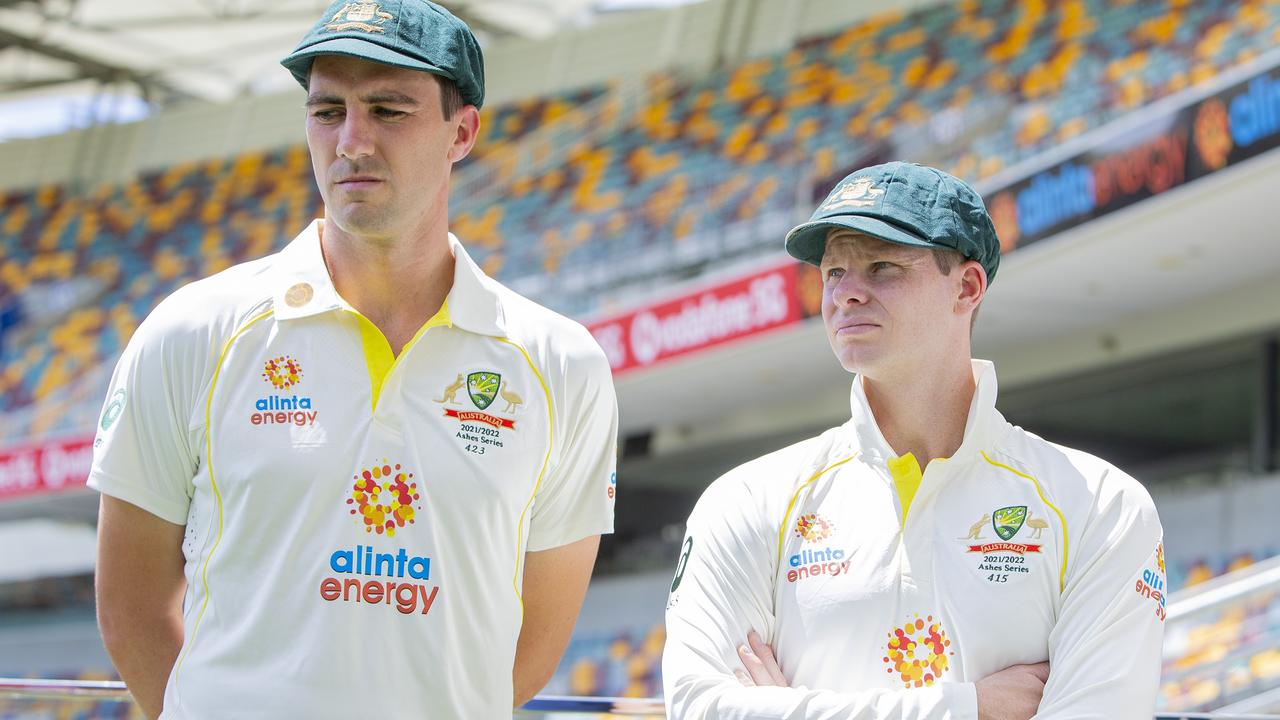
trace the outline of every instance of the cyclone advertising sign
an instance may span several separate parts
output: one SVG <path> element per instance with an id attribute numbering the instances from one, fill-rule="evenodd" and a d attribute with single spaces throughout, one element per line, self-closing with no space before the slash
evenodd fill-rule
<path id="1" fill-rule="evenodd" d="M 653 366 L 671 359 L 790 325 L 816 313 L 808 287 L 811 283 L 805 266 L 789 261 L 750 274 L 589 325 L 590 330 L 605 351 L 614 374 Z"/>

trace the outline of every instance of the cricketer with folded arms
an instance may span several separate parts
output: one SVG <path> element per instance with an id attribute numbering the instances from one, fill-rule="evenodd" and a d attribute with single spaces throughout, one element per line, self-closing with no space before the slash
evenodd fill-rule
<path id="1" fill-rule="evenodd" d="M 896 162 L 855 171 L 836 187 L 809 220 L 787 234 L 788 253 L 819 268 L 823 283 L 823 319 L 835 358 L 853 376 L 849 421 L 818 436 L 744 464 L 711 483 L 691 515 L 668 603 L 663 675 L 669 717 L 695 719 L 919 720 L 1150 719 L 1159 676 L 1165 589 L 1162 531 L 1153 503 L 1140 483 L 1101 459 L 1047 441 L 1008 423 L 997 410 L 994 365 L 971 357 L 971 323 L 999 266 L 999 241 L 981 198 L 966 183 L 932 168 Z"/>

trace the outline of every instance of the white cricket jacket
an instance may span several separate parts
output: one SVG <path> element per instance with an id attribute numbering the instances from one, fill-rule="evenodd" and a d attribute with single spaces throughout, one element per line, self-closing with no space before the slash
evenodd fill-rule
<path id="1" fill-rule="evenodd" d="M 995 408 L 996 378 L 990 362 L 973 361 L 977 387 L 960 449 L 950 459 L 934 459 L 922 475 L 913 456 L 896 457 L 878 429 L 859 379 L 853 383 L 851 420 L 838 428 L 735 468 L 710 486 L 691 515 L 668 606 L 663 675 L 669 716 L 678 719 L 774 718 L 839 720 L 977 718 L 975 682 L 1010 665 L 1050 661 L 1050 675 L 1037 718 L 1143 719 L 1152 717 L 1160 668 L 1165 582 L 1161 526 L 1148 492 L 1135 480 L 1101 459 L 1050 443 L 1007 422 Z M 735 650 L 752 628 L 770 643 L 792 688 L 743 687 L 732 673 L 741 666 Z"/>

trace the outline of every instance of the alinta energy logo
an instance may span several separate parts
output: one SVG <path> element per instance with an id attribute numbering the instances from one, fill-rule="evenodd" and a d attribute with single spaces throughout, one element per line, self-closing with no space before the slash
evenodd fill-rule
<path id="1" fill-rule="evenodd" d="M 922 619 L 918 614 L 902 626 L 895 628 L 887 634 L 886 655 L 881 659 L 889 666 L 886 671 L 890 674 L 897 674 L 905 689 L 931 686 L 940 679 L 950 666 L 949 656 L 954 656 L 954 652 L 948 650 L 951 643 L 940 623 L 930 615 Z"/>
<path id="2" fill-rule="evenodd" d="M 420 509 L 420 492 L 413 473 L 404 470 L 400 464 L 391 465 L 385 458 L 381 463 L 377 463 L 354 474 L 350 494 L 346 501 L 351 507 L 350 514 L 357 516 L 367 533 L 385 534 L 389 537 L 394 537 L 397 530 L 415 522 L 416 511 Z"/>
<path id="3" fill-rule="evenodd" d="M 833 526 L 827 519 L 815 513 L 810 513 L 799 517 L 794 531 L 797 536 L 808 542 L 817 542 L 830 536 Z"/>
<path id="4" fill-rule="evenodd" d="M 1142 568 L 1141 577 L 1135 581 L 1135 590 L 1138 595 L 1152 600 L 1155 606 L 1154 613 L 1162 623 L 1166 617 L 1166 607 L 1167 593 L 1165 577 L 1166 579 L 1166 572 L 1163 545 L 1160 541 L 1155 551 L 1156 568 Z"/>
<path id="5" fill-rule="evenodd" d="M 800 551 L 790 556 L 788 561 L 791 569 L 786 574 L 787 581 L 793 583 L 812 577 L 828 575 L 834 577 L 848 572 L 850 563 L 842 549 L 829 547 L 807 548 L 803 545 L 824 541 L 830 537 L 835 527 L 828 519 L 818 513 L 809 513 L 799 517 L 793 530 L 795 536 L 802 539 Z"/>
<path id="6" fill-rule="evenodd" d="M 318 410 L 312 410 L 312 399 L 308 396 L 273 394 L 257 399 L 254 404 L 254 410 L 249 419 L 251 425 L 291 424 L 301 427 L 315 424 L 318 416 Z M 281 355 L 265 361 L 261 378 L 278 391 L 287 391 L 301 383 L 303 376 L 301 364 L 289 355 Z"/>
<path id="7" fill-rule="evenodd" d="M 332 551 L 328 560 L 329 569 L 333 574 L 322 579 L 319 590 L 323 601 L 393 607 L 402 614 L 428 614 L 440 590 L 440 585 L 431 583 L 432 559 L 426 555 L 410 554 L 403 546 L 394 552 L 377 552 L 372 544 Z M 421 497 L 414 474 L 384 459 L 352 475 L 354 482 L 345 504 L 352 506 L 350 513 L 358 517 L 366 531 L 390 538 L 395 536 L 396 530 L 414 524 Z"/>

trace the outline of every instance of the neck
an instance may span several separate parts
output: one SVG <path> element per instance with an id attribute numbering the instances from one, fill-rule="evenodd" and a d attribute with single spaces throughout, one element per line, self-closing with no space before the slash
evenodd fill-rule
<path id="1" fill-rule="evenodd" d="M 897 455 L 913 453 L 923 469 L 931 459 L 952 457 L 962 444 L 969 410 L 976 389 L 970 361 L 964 356 L 957 355 L 956 360 L 908 379 L 884 380 L 862 379 L 866 396 L 876 421 L 885 439 Z"/>
<path id="2" fill-rule="evenodd" d="M 326 220 L 321 226 L 321 245 L 326 264 L 338 294 L 380 329 L 397 355 L 414 333 L 441 308 L 452 286 L 455 262 L 448 240 L 447 227 L 442 223 L 437 223 L 422 233 L 397 240 L 363 238 L 344 232 L 335 224 Z"/>

